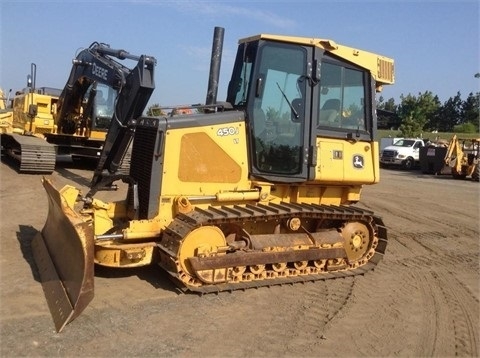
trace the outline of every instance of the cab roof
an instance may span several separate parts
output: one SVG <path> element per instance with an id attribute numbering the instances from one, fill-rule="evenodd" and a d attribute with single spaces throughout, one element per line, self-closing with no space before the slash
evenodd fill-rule
<path id="1" fill-rule="evenodd" d="M 370 71 L 377 83 L 377 90 L 381 90 L 381 85 L 386 85 L 393 84 L 395 79 L 394 72 L 394 60 L 385 56 L 362 50 L 338 44 L 334 41 L 329 39 L 302 37 L 289 36 L 266 34 L 260 34 L 253 36 L 244 38 L 239 40 L 239 44 L 262 40 L 269 40 L 287 43 L 291 43 L 308 46 L 315 46 L 353 63 Z"/>

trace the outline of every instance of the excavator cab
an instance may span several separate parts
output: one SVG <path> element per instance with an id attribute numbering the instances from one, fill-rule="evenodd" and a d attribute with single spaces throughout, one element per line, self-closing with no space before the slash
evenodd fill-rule
<path id="1" fill-rule="evenodd" d="M 115 101 L 118 95 L 118 91 L 110 86 L 103 84 L 99 83 L 95 83 L 95 88 L 93 100 L 92 112 L 91 116 L 92 120 L 92 130 L 107 131 L 110 125 L 110 123 L 114 115 L 115 105 Z"/>

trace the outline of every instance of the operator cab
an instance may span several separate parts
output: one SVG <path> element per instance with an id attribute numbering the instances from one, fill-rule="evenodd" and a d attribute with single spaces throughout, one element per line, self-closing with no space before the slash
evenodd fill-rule
<path id="1" fill-rule="evenodd" d="M 105 84 L 97 83 L 96 86 L 96 91 L 95 93 L 92 111 L 92 118 L 93 124 L 92 128 L 95 130 L 108 130 L 112 118 L 114 114 L 115 106 L 115 100 L 117 96 L 117 91 L 111 87 Z"/>
<path id="2" fill-rule="evenodd" d="M 340 139 L 351 141 L 372 141 L 374 124 L 373 111 L 371 104 L 375 86 L 369 71 L 333 55 L 321 48 L 307 43 L 270 40 L 267 34 L 241 41 L 227 95 L 227 99 L 235 108 L 246 112 L 251 162 L 250 172 L 257 177 L 280 182 L 305 181 L 315 179 L 317 137 Z"/>

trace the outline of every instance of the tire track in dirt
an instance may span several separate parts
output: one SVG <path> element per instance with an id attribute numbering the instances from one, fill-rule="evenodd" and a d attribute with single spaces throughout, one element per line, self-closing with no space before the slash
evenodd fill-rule
<path id="1" fill-rule="evenodd" d="M 305 355 L 306 351 L 300 351 L 293 347 L 312 347 L 320 345 L 322 340 L 325 339 L 324 334 L 331 322 L 335 320 L 338 316 L 343 316 L 348 308 L 348 304 L 353 295 L 356 277 L 348 277 L 308 283 L 297 289 L 297 293 L 296 312 L 291 312 L 291 322 L 289 326 L 292 332 L 295 332 L 293 337 L 287 337 L 283 334 L 279 335 L 282 340 L 290 338 L 286 346 L 286 352 L 291 355 Z"/>
<path id="2" fill-rule="evenodd" d="M 478 356 L 480 351 L 479 346 L 479 321 L 478 298 L 473 297 L 467 288 L 451 274 L 443 272 L 441 276 L 436 273 L 431 273 L 435 279 L 451 310 L 451 319 L 454 331 L 455 345 L 455 356 Z"/>
<path id="3" fill-rule="evenodd" d="M 355 297 L 348 311 L 348 316 L 333 323 L 326 334 L 325 348 L 331 352 L 340 351 L 347 356 L 391 356 L 395 355 L 416 356 L 431 356 L 438 352 L 453 352 L 453 348 L 444 347 L 442 342 L 448 342 L 448 333 L 443 329 L 439 329 L 443 324 L 445 313 L 440 310 L 439 293 L 431 289 L 424 283 L 430 281 L 415 269 L 407 268 L 401 263 L 379 266 L 374 275 L 368 275 L 359 279 L 355 289 Z M 346 346 L 340 345 L 335 338 L 330 337 L 345 336 L 351 338 Z"/>
<path id="4" fill-rule="evenodd" d="M 478 285 L 470 284 L 478 275 L 478 267 L 479 255 L 478 250 L 468 250 L 468 246 L 459 245 L 458 249 L 452 248 L 449 232 L 443 233 L 434 230 L 425 232 L 390 232 L 386 256 L 373 273 L 356 279 L 353 297 L 348 303 L 348 316 L 344 320 L 341 316 L 327 328 L 326 337 L 341 335 L 351 338 L 347 346 L 341 346 L 327 338 L 322 344 L 330 352 L 340 351 L 346 355 L 384 356 L 393 355 L 422 356 L 477 356 L 479 352 L 478 345 L 479 304 Z M 456 238 L 459 242 L 470 239 L 460 236 Z M 469 247 L 479 247 L 476 242 Z"/>
<path id="5" fill-rule="evenodd" d="M 148 334 L 141 322 L 151 321 L 158 322 L 157 327 L 163 343 L 168 343 L 162 352 L 187 352 L 192 356 L 222 356 L 227 350 L 231 356 L 309 356 L 313 345 L 318 345 L 326 328 L 337 316 L 342 315 L 355 290 L 355 277 L 342 278 L 288 285 L 267 287 L 199 296 L 195 294 L 182 294 L 173 298 L 169 297 L 162 300 L 147 300 L 132 306 L 121 309 L 117 306 L 102 305 L 100 309 L 92 309 L 77 319 L 78 325 L 87 326 L 98 320 L 109 322 L 116 336 L 123 337 L 130 335 L 144 337 Z M 171 313 L 182 312 L 175 321 L 171 322 Z M 126 319 L 128 309 L 135 318 L 135 322 Z M 97 331 L 95 339 L 102 342 L 102 333 Z M 178 336 L 184 337 L 178 346 Z M 109 342 L 105 342 L 105 347 L 109 346 Z M 71 332 L 65 331 L 67 337 Z M 94 337 L 83 337 L 90 340 Z M 147 353 L 140 349 L 139 353 Z M 117 313 L 112 316 L 112 310 Z"/>
<path id="6" fill-rule="evenodd" d="M 433 299 L 432 303 L 435 307 L 434 313 L 437 317 L 439 324 L 436 334 L 444 334 L 453 330 L 453 334 L 444 337 L 450 341 L 454 336 L 455 350 L 454 354 L 462 356 L 466 355 L 478 356 L 479 350 L 478 330 L 479 320 L 479 289 L 478 282 L 472 286 L 467 284 L 474 280 L 474 272 L 478 272 L 479 264 L 478 240 L 470 240 L 477 249 L 468 252 L 468 247 L 459 245 L 459 251 L 446 243 L 451 240 L 446 233 L 433 232 L 411 232 L 395 238 L 399 242 L 406 246 L 410 246 L 418 254 L 403 261 L 404 265 L 418 272 L 429 271 L 422 279 L 423 283 L 421 286 L 424 291 L 424 296 L 432 295 Z M 439 300 L 443 300 L 443 304 L 439 304 Z M 443 317 L 438 315 L 443 311 Z M 439 353 L 432 350 L 432 354 Z M 446 313 L 444 307 L 448 307 Z"/>
<path id="7" fill-rule="evenodd" d="M 436 238 L 438 233 L 411 233 L 406 236 L 413 236 L 410 245 L 419 245 L 425 249 L 427 255 L 422 254 L 403 261 L 403 265 L 417 272 L 428 272 L 422 279 L 423 283 L 421 286 L 424 291 L 425 296 L 430 295 L 434 298 L 433 303 L 436 307 L 434 312 L 439 322 L 437 329 L 437 334 L 450 333 L 444 338 L 450 341 L 454 338 L 454 355 L 478 356 L 479 350 L 478 330 L 479 320 L 479 297 L 478 284 L 472 287 L 467 284 L 469 277 L 474 276 L 473 271 L 478 271 L 479 251 L 465 253 L 445 250 L 443 244 L 434 249 L 423 239 Z M 443 304 L 439 304 L 439 300 L 443 300 Z M 444 312 L 441 316 L 442 307 Z M 445 306 L 448 308 L 445 313 Z M 438 353 L 433 350 L 433 354 Z"/>
<path id="8" fill-rule="evenodd" d="M 237 331 L 244 332 L 232 345 L 229 350 L 233 355 L 246 356 L 250 355 L 257 356 L 303 356 L 308 355 L 314 345 L 321 341 L 326 327 L 335 317 L 343 312 L 354 291 L 355 277 L 323 280 L 301 284 L 267 287 L 256 289 L 254 295 L 256 304 L 261 306 L 254 309 L 255 315 L 252 319 L 255 323 L 235 322 Z M 217 297 L 227 300 L 223 303 L 228 307 L 232 305 L 241 310 L 248 310 L 252 303 L 252 295 L 248 289 L 246 292 L 235 292 L 225 295 L 221 292 Z M 194 353 L 199 354 L 215 355 L 211 348 L 213 342 L 206 341 L 204 336 L 193 345 Z M 231 324 L 229 318 L 216 323 L 222 326 Z M 258 347 L 254 350 L 248 350 L 251 345 Z"/>
<path id="9" fill-rule="evenodd" d="M 371 202 L 359 204 L 359 207 L 374 211 L 378 215 L 384 220 L 386 226 L 389 231 L 401 232 L 406 228 L 411 228 L 415 226 L 433 228 L 440 233 L 448 233 L 456 236 L 460 234 L 470 237 L 478 237 L 479 233 L 479 227 L 477 222 L 470 220 L 460 213 L 457 215 L 452 211 L 450 207 L 445 207 L 439 206 L 435 208 L 425 208 L 421 215 L 412 215 L 411 203 L 407 202 L 391 201 L 387 201 L 380 199 L 376 199 Z M 447 212 L 451 213 L 451 215 L 442 215 Z"/>

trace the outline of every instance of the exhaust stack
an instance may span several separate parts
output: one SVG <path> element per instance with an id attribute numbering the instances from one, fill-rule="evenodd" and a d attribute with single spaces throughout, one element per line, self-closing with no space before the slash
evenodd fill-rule
<path id="1" fill-rule="evenodd" d="M 217 100 L 217 93 L 218 91 L 220 70 L 224 35 L 224 28 L 220 27 L 215 27 L 214 32 L 212 48 L 209 78 L 206 101 L 205 104 L 208 105 L 212 105 L 216 104 Z"/>

